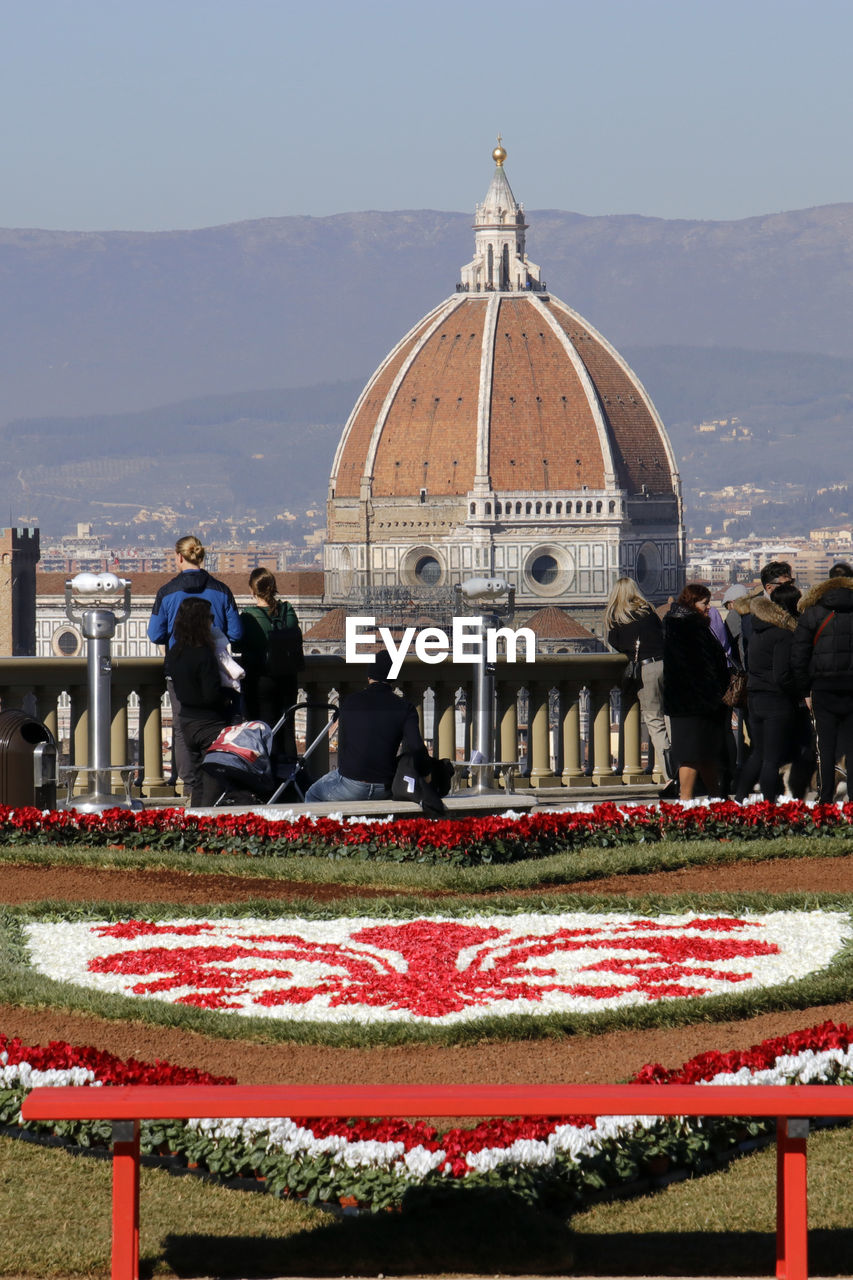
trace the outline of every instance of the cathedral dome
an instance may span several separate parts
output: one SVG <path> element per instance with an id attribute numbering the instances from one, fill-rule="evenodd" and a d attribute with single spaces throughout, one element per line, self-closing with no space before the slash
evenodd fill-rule
<path id="1" fill-rule="evenodd" d="M 551 596 L 599 604 L 619 572 L 631 573 L 650 596 L 675 590 L 682 560 L 680 494 L 675 458 L 662 421 L 638 378 L 604 337 L 577 313 L 547 292 L 538 267 L 526 257 L 524 208 L 515 201 L 504 168 L 505 151 L 499 146 L 493 153 L 497 165 L 486 198 L 475 214 L 475 258 L 463 268 L 457 291 L 421 320 L 394 348 L 368 382 L 343 432 L 330 475 L 327 582 L 340 597 L 357 586 L 448 583 L 475 572 L 497 573 L 515 583 L 518 602 L 540 606 Z"/>

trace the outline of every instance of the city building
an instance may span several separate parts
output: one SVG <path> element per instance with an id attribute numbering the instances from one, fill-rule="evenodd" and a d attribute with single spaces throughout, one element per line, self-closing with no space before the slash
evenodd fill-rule
<path id="1" fill-rule="evenodd" d="M 40 573 L 34 576 L 37 589 L 36 630 L 34 652 L 39 657 L 59 656 L 68 657 L 84 656 L 87 650 L 80 628 L 68 619 L 65 604 L 66 574 Z M 159 656 L 162 651 L 147 639 L 147 626 L 158 588 L 172 578 L 174 573 L 142 573 L 131 575 L 131 611 L 129 619 L 118 626 L 111 646 L 114 657 L 136 657 Z M 293 604 L 303 628 L 308 628 L 322 616 L 323 575 L 321 571 L 283 572 L 276 575 L 279 594 Z M 239 608 L 252 604 L 246 575 L 226 575 L 220 577 L 231 589 Z"/>
<path id="2" fill-rule="evenodd" d="M 622 573 L 635 577 L 645 595 L 657 603 L 678 592 L 684 577 L 684 539 L 680 485 L 674 453 L 662 422 L 640 381 L 606 339 L 570 307 L 548 293 L 539 268 L 526 257 L 526 218 L 509 185 L 500 144 L 492 153 L 496 168 L 484 202 L 476 208 L 474 258 L 462 270 L 456 292 L 431 311 L 398 343 L 369 380 L 343 431 L 330 475 L 324 560 L 327 605 L 349 606 L 383 588 L 446 588 L 465 578 L 479 575 L 504 577 L 516 590 L 516 611 L 523 616 L 550 603 L 562 603 L 584 625 L 597 624 L 613 581 Z"/>
<path id="3" fill-rule="evenodd" d="M 36 606 L 36 568 L 40 554 L 40 537 L 38 528 L 20 527 L 0 530 L 0 654 L 7 656 L 21 656 L 34 655 L 36 651 L 35 616 Z"/>

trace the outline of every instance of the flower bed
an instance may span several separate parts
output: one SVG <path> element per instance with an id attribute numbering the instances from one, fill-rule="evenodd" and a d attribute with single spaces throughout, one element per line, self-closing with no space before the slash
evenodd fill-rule
<path id="1" fill-rule="evenodd" d="M 612 1012 L 655 1003 L 779 988 L 828 969 L 853 936 L 849 915 L 842 911 L 790 910 L 725 916 L 697 913 L 641 915 L 613 912 L 482 912 L 459 917 L 375 918 L 201 918 L 41 921 L 28 923 L 22 931 L 32 968 L 44 976 L 99 992 L 257 1017 L 326 1024 L 451 1026 L 480 1019 Z"/>
<path id="2" fill-rule="evenodd" d="M 306 816 L 275 819 L 256 814 L 195 815 L 180 809 L 134 811 L 112 810 L 99 815 L 0 806 L 0 836 L 5 844 L 33 840 L 56 845 L 119 846 L 125 848 L 255 856 L 304 856 L 468 864 L 513 862 L 586 847 L 605 847 L 666 839 L 767 839 L 797 834 L 850 838 L 853 804 L 809 805 L 803 802 L 741 804 L 726 802 L 688 805 L 618 806 L 610 802 L 576 810 L 448 819 L 347 820 Z"/>
<path id="3" fill-rule="evenodd" d="M 699 1170 L 734 1149 L 745 1136 L 769 1132 L 770 1122 L 577 1116 L 557 1119 L 495 1120 L 442 1133 L 425 1124 L 396 1119 L 365 1121 L 290 1119 L 147 1123 L 142 1126 L 142 1151 L 195 1166 L 226 1179 L 243 1176 L 260 1179 L 271 1192 L 306 1196 L 311 1201 L 344 1200 L 377 1209 L 400 1203 L 409 1188 L 453 1184 L 507 1187 L 524 1196 L 577 1204 L 592 1192 L 632 1182 L 668 1167 Z M 742 1084 L 853 1083 L 853 1028 L 830 1023 L 759 1043 L 746 1052 L 704 1053 L 672 1071 L 652 1063 L 633 1077 L 637 1083 L 708 1083 Z M 42 1047 L 25 1046 L 0 1034 L 0 1123 L 21 1125 L 20 1106 L 27 1091 L 35 1086 L 70 1085 L 93 1087 L 132 1083 L 233 1083 L 162 1063 L 122 1062 L 112 1056 L 58 1042 Z M 83 1145 L 106 1144 L 110 1138 L 107 1124 L 26 1125 L 61 1135 Z"/>

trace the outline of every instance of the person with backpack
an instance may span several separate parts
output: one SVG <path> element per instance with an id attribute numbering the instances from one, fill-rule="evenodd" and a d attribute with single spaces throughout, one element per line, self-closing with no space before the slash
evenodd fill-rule
<path id="1" fill-rule="evenodd" d="M 147 628 L 148 640 L 167 649 L 173 646 L 175 622 L 182 603 L 187 599 L 201 599 L 208 603 L 213 626 L 218 627 L 232 644 L 240 638 L 241 629 L 237 607 L 232 593 L 226 584 L 209 574 L 203 567 L 205 549 L 198 536 L 190 534 L 179 538 L 174 547 L 178 573 L 158 590 Z M 178 777 L 188 785 L 194 769 L 193 754 L 184 739 L 181 724 L 181 704 L 173 681 L 167 670 L 166 682 L 172 713 L 174 760 Z"/>
<path id="2" fill-rule="evenodd" d="M 171 645 L 166 653 L 165 668 L 180 705 L 180 728 L 189 759 L 187 782 L 190 789 L 190 807 L 213 806 L 222 788 L 220 784 L 202 769 L 205 752 L 229 722 L 228 694 L 222 684 L 219 664 L 216 657 L 210 601 L 197 593 L 183 597 L 174 615 Z"/>
<path id="3" fill-rule="evenodd" d="M 285 710 L 297 702 L 299 673 L 304 667 L 302 634 L 296 613 L 291 602 L 278 598 L 276 577 L 268 568 L 258 567 L 249 576 L 249 587 L 255 602 L 240 613 L 243 635 L 237 652 L 245 672 L 243 683 L 244 708 L 247 718 L 261 720 L 273 727 Z M 295 739 L 291 722 L 279 731 L 273 749 L 295 756 Z"/>
<path id="4" fill-rule="evenodd" d="M 804 696 L 813 716 L 817 742 L 819 790 L 819 803 L 833 803 L 836 791 L 835 765 L 840 756 L 845 756 L 848 772 L 853 754 L 853 567 L 841 561 L 831 568 L 828 579 L 811 588 L 799 601 L 800 617 L 792 642 L 791 662 L 799 694 Z"/>

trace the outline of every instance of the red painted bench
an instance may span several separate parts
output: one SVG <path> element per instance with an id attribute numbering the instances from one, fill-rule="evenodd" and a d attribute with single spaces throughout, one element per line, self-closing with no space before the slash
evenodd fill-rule
<path id="1" fill-rule="evenodd" d="M 581 1085 L 566 1085 L 158 1086 L 131 1086 L 35 1088 L 23 1101 L 22 1116 L 31 1121 L 104 1120 L 113 1121 L 113 1280 L 139 1280 L 139 1121 L 145 1119 L 320 1117 L 484 1117 L 565 1116 L 575 1114 L 616 1115 L 777 1117 L 777 1214 L 776 1275 L 779 1280 L 807 1280 L 807 1117 L 853 1117 L 853 1086 Z"/>

